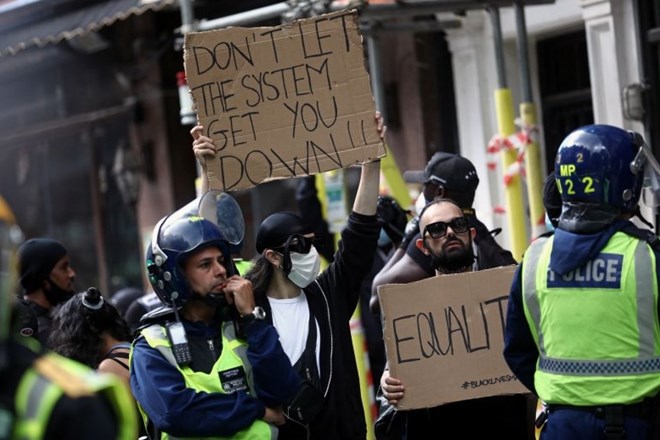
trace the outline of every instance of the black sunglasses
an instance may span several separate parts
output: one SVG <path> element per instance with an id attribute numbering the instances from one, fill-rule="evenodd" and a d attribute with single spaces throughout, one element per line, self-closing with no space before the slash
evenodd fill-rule
<path id="1" fill-rule="evenodd" d="M 424 230 L 424 236 L 427 234 L 431 236 L 434 239 L 438 239 L 445 236 L 448 227 L 451 226 L 452 230 L 456 233 L 462 233 L 466 232 L 469 228 L 469 222 L 467 217 L 461 216 L 453 219 L 448 222 L 444 222 L 440 221 L 427 225 Z"/>
<path id="2" fill-rule="evenodd" d="M 273 250 L 279 250 L 293 252 L 300 254 L 306 254 L 310 252 L 312 246 L 315 239 L 314 237 L 306 237 L 298 234 L 294 234 L 289 236 L 283 245 Z"/>

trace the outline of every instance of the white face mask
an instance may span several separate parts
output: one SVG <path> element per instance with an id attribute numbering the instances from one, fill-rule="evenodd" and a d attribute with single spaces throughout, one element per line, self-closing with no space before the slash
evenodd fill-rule
<path id="1" fill-rule="evenodd" d="M 415 211 L 417 215 L 419 215 L 427 203 L 423 192 L 421 192 L 416 200 L 415 205 Z"/>
<path id="2" fill-rule="evenodd" d="M 314 246 L 311 246 L 309 253 L 305 254 L 301 254 L 293 252 L 290 253 L 290 257 L 292 265 L 292 268 L 287 277 L 296 285 L 301 288 L 305 288 L 315 280 L 320 271 L 320 258 L 318 253 Z"/>

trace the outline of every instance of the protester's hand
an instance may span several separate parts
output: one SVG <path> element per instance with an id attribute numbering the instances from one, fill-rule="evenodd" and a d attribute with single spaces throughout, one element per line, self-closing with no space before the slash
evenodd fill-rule
<path id="1" fill-rule="evenodd" d="M 381 140 L 385 141 L 385 136 L 387 129 L 387 128 L 384 124 L 384 120 L 381 113 L 378 111 L 376 111 L 375 116 L 375 118 L 377 122 L 377 130 L 380 136 Z"/>
<path id="2" fill-rule="evenodd" d="M 284 424 L 286 420 L 283 412 L 280 408 L 276 408 L 266 407 L 266 412 L 263 419 L 265 421 L 279 426 Z"/>
<path id="3" fill-rule="evenodd" d="M 248 280 L 237 275 L 234 275 L 227 279 L 224 288 L 224 292 L 228 302 L 235 305 L 241 315 L 246 315 L 252 312 L 255 307 L 255 303 L 252 283 Z"/>
<path id="4" fill-rule="evenodd" d="M 192 128 L 190 132 L 194 140 L 193 143 L 193 151 L 196 158 L 204 170 L 206 166 L 206 159 L 215 157 L 217 149 L 212 139 L 203 135 L 203 126 L 197 125 Z"/>
<path id="5" fill-rule="evenodd" d="M 405 389 L 400 380 L 390 376 L 389 370 L 385 370 L 381 377 L 381 381 L 380 385 L 382 390 L 383 395 L 388 401 L 391 405 L 396 406 L 399 400 L 404 397 L 404 393 Z"/>

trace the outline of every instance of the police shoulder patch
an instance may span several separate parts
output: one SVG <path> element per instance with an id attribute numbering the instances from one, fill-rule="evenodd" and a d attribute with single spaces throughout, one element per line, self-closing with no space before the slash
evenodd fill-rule
<path id="1" fill-rule="evenodd" d="M 63 363 L 60 356 L 48 354 L 40 357 L 35 361 L 34 365 L 36 372 L 44 377 L 60 388 L 68 396 L 74 398 L 93 395 L 95 391 L 95 387 L 87 378 L 85 374 L 81 374 L 82 368 L 80 370 L 71 368 L 67 364 L 70 360 L 65 358 Z M 89 370 L 90 375 L 94 374 L 94 370 Z"/>

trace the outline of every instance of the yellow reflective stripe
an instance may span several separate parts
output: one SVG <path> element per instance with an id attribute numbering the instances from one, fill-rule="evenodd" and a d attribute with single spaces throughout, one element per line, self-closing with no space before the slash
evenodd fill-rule
<path id="1" fill-rule="evenodd" d="M 105 390 L 106 394 L 109 395 L 109 399 L 119 420 L 119 427 L 118 440 L 135 440 L 138 436 L 138 420 L 133 398 L 129 390 L 124 383 L 117 379 L 116 383 Z"/>
<path id="2" fill-rule="evenodd" d="M 35 382 L 38 376 L 34 370 L 30 369 L 23 375 L 17 388 L 16 395 L 16 406 L 17 414 L 18 418 L 23 418 L 25 414 L 25 410 L 29 399 L 30 391 L 34 382 Z"/>
<path id="3" fill-rule="evenodd" d="M 541 315 L 539 300 L 536 289 L 537 270 L 547 270 L 547 267 L 540 268 L 538 262 L 543 251 L 548 241 L 548 237 L 540 237 L 534 241 L 525 253 L 523 263 L 522 283 L 523 295 L 523 304 L 525 309 L 531 316 L 534 327 L 530 327 L 537 341 L 538 348 L 541 354 L 545 353 L 543 338 L 543 333 L 540 325 L 541 321 L 540 315 Z"/>
<path id="4" fill-rule="evenodd" d="M 142 330 L 141 334 L 143 335 L 150 346 L 160 352 L 170 364 L 178 368 L 178 364 L 174 356 L 167 338 L 165 328 L 156 324 Z M 130 362 L 130 355 L 129 357 L 129 364 Z"/>
<path id="5" fill-rule="evenodd" d="M 29 439 L 42 438 L 45 433 L 52 410 L 62 393 L 63 392 L 48 379 L 38 374 L 35 369 L 30 369 L 23 377 L 17 391 L 16 409 L 17 409 L 17 421 L 15 433 L 16 439 Z"/>
<path id="6" fill-rule="evenodd" d="M 655 317 L 657 313 L 657 306 L 655 302 L 654 288 L 653 284 L 655 268 L 655 262 L 652 257 L 650 250 L 645 241 L 639 240 L 635 250 L 634 261 L 634 266 L 636 281 L 637 295 L 636 299 L 637 305 L 637 316 L 639 333 L 639 358 L 652 358 L 655 354 Z"/>

